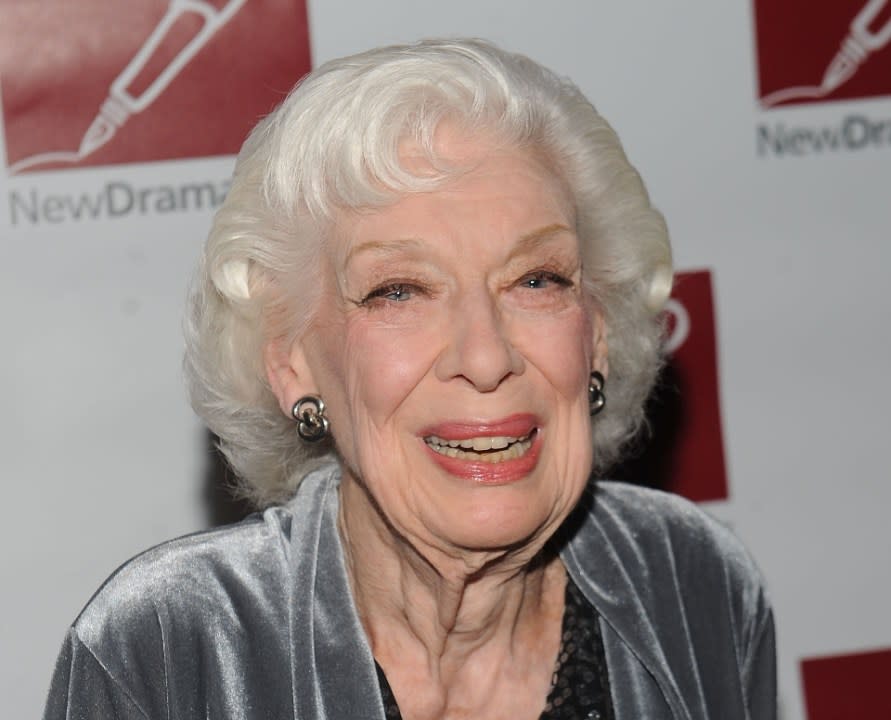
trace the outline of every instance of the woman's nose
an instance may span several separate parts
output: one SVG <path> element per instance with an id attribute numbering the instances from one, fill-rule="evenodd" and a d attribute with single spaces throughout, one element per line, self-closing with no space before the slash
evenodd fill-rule
<path id="1" fill-rule="evenodd" d="M 522 374 L 525 366 L 524 360 L 512 343 L 504 321 L 494 301 L 488 293 L 479 292 L 473 298 L 465 297 L 463 302 L 456 303 L 450 315 L 450 321 L 444 330 L 448 335 L 448 341 L 437 363 L 437 377 L 444 381 L 461 376 L 480 392 L 492 392 L 509 376 Z"/>

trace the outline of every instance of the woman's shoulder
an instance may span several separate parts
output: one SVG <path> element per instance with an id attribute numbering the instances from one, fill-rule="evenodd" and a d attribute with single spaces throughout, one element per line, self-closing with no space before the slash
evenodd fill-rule
<path id="1" fill-rule="evenodd" d="M 88 644 L 100 644 L 109 631 L 116 632 L 121 628 L 150 631 L 158 626 L 158 616 L 184 618 L 194 616 L 210 621 L 210 615 L 225 615 L 236 598 L 262 594 L 266 585 L 287 574 L 288 536 L 290 532 L 290 516 L 284 508 L 276 508 L 249 517 L 235 524 L 203 531 L 167 541 L 141 553 L 121 565 L 99 588 L 76 619 L 74 628 L 79 638 Z"/>
<path id="2" fill-rule="evenodd" d="M 747 572 L 758 572 L 749 552 L 732 530 L 694 503 L 676 494 L 621 482 L 602 481 L 595 484 L 591 500 L 588 504 L 589 521 L 603 532 L 614 535 L 623 534 L 639 545 L 652 550 L 659 548 L 674 555 L 694 556 L 701 561 L 709 557 L 739 565 Z"/>
<path id="3" fill-rule="evenodd" d="M 668 586 L 678 583 L 686 592 L 736 604 L 762 615 L 770 610 L 761 573 L 751 554 L 734 532 L 689 500 L 667 492 L 616 482 L 597 482 L 587 495 L 568 544 L 567 552 L 581 571 L 591 564 L 592 577 L 610 576 L 613 581 L 622 576 L 640 592 L 651 595 L 656 590 L 649 585 Z"/>
<path id="4" fill-rule="evenodd" d="M 707 696 L 714 698 L 746 698 L 754 717 L 772 717 L 774 652 L 772 611 L 760 572 L 747 549 L 732 531 L 692 503 L 672 494 L 620 483 L 602 482 L 593 486 L 581 504 L 561 554 L 570 575 L 609 626 L 608 645 L 655 678 L 663 693 L 683 707 L 688 698 Z M 708 713 L 709 717 L 724 717 L 722 712 Z"/>
<path id="5" fill-rule="evenodd" d="M 289 668 L 291 623 L 296 612 L 311 612 L 314 584 L 312 574 L 320 544 L 331 545 L 322 528 L 333 525 L 331 500 L 336 478 L 330 473 L 311 478 L 290 503 L 251 516 L 236 524 L 197 533 L 160 544 L 126 562 L 100 587 L 73 624 L 62 647 L 49 696 L 46 717 L 71 717 L 71 708 L 87 708 L 89 717 L 167 717 L 170 707 L 180 708 L 184 717 L 225 714 L 211 709 L 224 706 L 236 695 L 249 702 L 264 717 L 292 716 L 290 674 L 270 673 L 270 668 Z"/>
<path id="6" fill-rule="evenodd" d="M 111 575 L 93 596 L 75 622 L 75 629 L 84 640 L 108 626 L 132 628 L 137 621 L 151 625 L 158 614 L 188 616 L 203 620 L 215 614 L 224 619 L 251 603 L 269 609 L 280 603 L 294 570 L 294 563 L 313 518 L 318 520 L 321 505 L 332 486 L 329 473 L 310 478 L 288 504 L 269 508 L 249 516 L 238 523 L 202 531 L 164 542 L 128 560 Z"/>
<path id="7" fill-rule="evenodd" d="M 171 698 L 192 698 L 194 692 L 185 687 L 199 681 L 203 669 L 223 662 L 219 638 L 226 638 L 226 644 L 244 647 L 244 666 L 233 669 L 237 673 L 265 657 L 287 657 L 287 649 L 270 623 L 287 619 L 286 594 L 280 591 L 287 579 L 286 536 L 289 524 L 287 511 L 273 510 L 233 525 L 194 534 L 160 544 L 126 562 L 100 587 L 71 626 L 59 656 L 48 698 L 45 718 L 69 717 L 71 708 L 89 708 L 89 717 L 165 717 Z"/>

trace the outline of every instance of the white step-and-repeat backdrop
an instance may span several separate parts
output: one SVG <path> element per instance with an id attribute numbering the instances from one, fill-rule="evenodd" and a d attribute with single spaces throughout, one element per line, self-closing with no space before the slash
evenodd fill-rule
<path id="1" fill-rule="evenodd" d="M 219 0 L 41 1 L 0 0 L 0 338 L 0 457 L 3 495 L 0 669 L 4 718 L 37 717 L 64 629 L 109 571 L 142 548 L 225 519 L 207 435 L 188 408 L 182 387 L 180 322 L 187 281 L 213 211 L 225 194 L 233 155 L 249 127 L 272 107 L 311 64 L 376 45 L 441 35 L 481 35 L 518 50 L 573 78 L 618 129 L 672 230 L 680 279 L 670 306 L 672 360 L 661 395 L 653 404 L 655 435 L 651 452 L 622 472 L 688 496 L 731 525 L 752 549 L 767 576 L 777 615 L 783 720 L 891 718 L 891 673 L 891 473 L 888 461 L 891 349 L 891 0 L 744 0 L 740 2 L 609 0 L 527 0 L 424 2 L 334 0 Z"/>

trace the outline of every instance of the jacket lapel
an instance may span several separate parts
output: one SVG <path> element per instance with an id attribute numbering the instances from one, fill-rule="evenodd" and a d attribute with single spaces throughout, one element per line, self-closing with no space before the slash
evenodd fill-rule
<path id="1" fill-rule="evenodd" d="M 291 535 L 291 554 L 293 574 L 289 624 L 291 639 L 291 673 L 293 679 L 295 718 L 299 720 L 340 720 L 347 718 L 362 720 L 385 720 L 373 657 L 353 602 L 337 526 L 338 496 L 338 468 L 329 466 L 308 475 L 301 483 L 297 495 L 290 505 L 294 517 Z"/>

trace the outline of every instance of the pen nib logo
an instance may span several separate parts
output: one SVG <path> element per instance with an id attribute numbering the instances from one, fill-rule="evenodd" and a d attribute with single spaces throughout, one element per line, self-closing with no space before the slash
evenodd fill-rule
<path id="1" fill-rule="evenodd" d="M 306 14 L 303 1 L 273 0 L 260 8 L 240 0 L 135 0 L 131 3 L 108 3 L 101 0 L 81 0 L 77 3 L 52 2 L 53 14 L 34 4 L 0 0 L 0 66 L 8 172 L 13 175 L 29 171 L 235 153 L 255 118 L 268 112 L 297 78 L 309 69 Z M 249 37 L 252 47 L 263 48 L 246 56 L 241 41 Z"/>
<path id="2" fill-rule="evenodd" d="M 766 109 L 785 105 L 867 97 L 891 94 L 891 0 L 844 0 L 832 3 L 814 3 L 807 0 L 755 0 L 760 92 L 760 104 Z"/>

